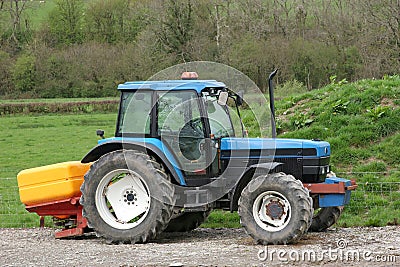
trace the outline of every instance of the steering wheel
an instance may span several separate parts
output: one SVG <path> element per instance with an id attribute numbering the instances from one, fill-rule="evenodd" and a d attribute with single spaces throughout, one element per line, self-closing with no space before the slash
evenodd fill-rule
<path id="1" fill-rule="evenodd" d="M 204 134 L 202 124 L 201 118 L 197 117 L 199 118 L 195 118 L 187 122 L 182 128 L 179 134 L 180 137 L 189 137 L 204 138 Z"/>

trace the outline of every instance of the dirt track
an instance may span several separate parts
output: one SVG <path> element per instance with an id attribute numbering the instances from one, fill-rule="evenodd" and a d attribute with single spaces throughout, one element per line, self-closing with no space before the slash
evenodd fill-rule
<path id="1" fill-rule="evenodd" d="M 353 266 L 400 266 L 400 225 L 380 228 L 352 228 L 332 230 L 325 233 L 314 233 L 306 235 L 298 244 L 287 246 L 263 246 L 254 244 L 253 240 L 241 229 L 198 229 L 190 233 L 181 234 L 176 233 L 163 235 L 152 243 L 131 245 L 106 245 L 103 240 L 91 235 L 79 239 L 67 240 L 57 240 L 53 238 L 54 229 L 0 229 L 0 266 L 7 266 L 174 266 L 280 266 L 304 266 L 315 265 L 336 266 L 340 265 Z"/>

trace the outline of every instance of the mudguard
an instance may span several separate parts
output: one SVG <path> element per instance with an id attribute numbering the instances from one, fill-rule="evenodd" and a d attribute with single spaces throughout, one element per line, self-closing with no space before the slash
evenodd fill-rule
<path id="1" fill-rule="evenodd" d="M 158 139 L 154 138 L 120 138 L 117 137 L 113 138 L 100 140 L 98 145 L 86 154 L 80 162 L 85 163 L 93 162 L 97 160 L 102 156 L 113 151 L 125 149 L 132 149 L 139 150 L 144 152 L 149 153 L 149 152 L 155 156 L 164 164 L 175 180 L 179 185 L 186 185 L 184 177 L 175 158 L 168 148 Z"/>
<path id="2" fill-rule="evenodd" d="M 237 182 L 233 190 L 233 195 L 231 199 L 230 206 L 230 211 L 236 211 L 238 208 L 238 201 L 240 197 L 242 191 L 247 185 L 254 176 L 255 172 L 260 170 L 264 173 L 266 174 L 274 170 L 279 166 L 283 164 L 284 163 L 276 162 L 269 162 L 267 163 L 255 164 L 248 167 L 241 177 Z"/>

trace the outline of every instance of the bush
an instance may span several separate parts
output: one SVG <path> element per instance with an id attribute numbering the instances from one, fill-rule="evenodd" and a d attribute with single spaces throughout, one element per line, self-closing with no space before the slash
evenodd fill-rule
<path id="1" fill-rule="evenodd" d="M 33 91 L 36 81 L 35 57 L 31 55 L 23 54 L 19 56 L 15 64 L 12 69 L 12 78 L 15 88 L 20 92 L 26 92 Z"/>
<path id="2" fill-rule="evenodd" d="M 142 79 L 145 77 L 139 77 L 140 68 L 134 66 L 138 61 L 131 58 L 136 56 L 133 44 L 116 46 L 94 42 L 81 45 L 73 45 L 61 51 L 57 50 L 49 54 L 47 47 L 42 47 L 36 51 L 36 56 L 41 59 L 37 61 L 37 78 L 36 91 L 39 97 L 45 98 L 96 97 L 116 96 L 118 92 L 116 88 L 118 84 L 126 81 Z"/>
<path id="3" fill-rule="evenodd" d="M 52 114 L 56 113 L 60 114 L 69 113 L 82 113 L 105 112 L 117 112 L 117 109 L 119 101 L 117 100 L 101 100 L 99 101 L 91 101 L 69 102 L 38 102 L 16 103 L 8 103 L 0 104 L 0 115 L 32 114 L 44 114 L 48 113 Z"/>
<path id="4" fill-rule="evenodd" d="M 0 50 L 0 95 L 5 95 L 11 92 L 12 92 L 13 86 L 11 69 L 12 65 L 12 61 L 8 54 Z"/>
<path id="5" fill-rule="evenodd" d="M 277 86 L 275 92 L 275 96 L 278 97 L 286 97 L 295 94 L 300 94 L 304 93 L 308 91 L 307 87 L 301 82 L 300 82 L 295 79 L 293 80 L 289 80 L 282 84 Z"/>

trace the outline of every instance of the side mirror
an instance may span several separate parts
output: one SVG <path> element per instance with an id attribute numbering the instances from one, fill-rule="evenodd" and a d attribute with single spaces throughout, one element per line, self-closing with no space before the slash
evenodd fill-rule
<path id="1" fill-rule="evenodd" d="M 105 131 L 103 130 L 96 130 L 96 135 L 99 136 L 103 139 L 105 139 L 104 136 Z"/>
<path id="2" fill-rule="evenodd" d="M 227 102 L 228 98 L 228 92 L 221 91 L 223 92 L 220 92 L 217 103 L 222 106 L 225 106 Z"/>
<path id="3" fill-rule="evenodd" d="M 244 100 L 243 101 L 244 91 L 242 90 L 238 92 L 237 95 L 236 102 L 238 106 L 241 106 L 243 104 Z"/>

